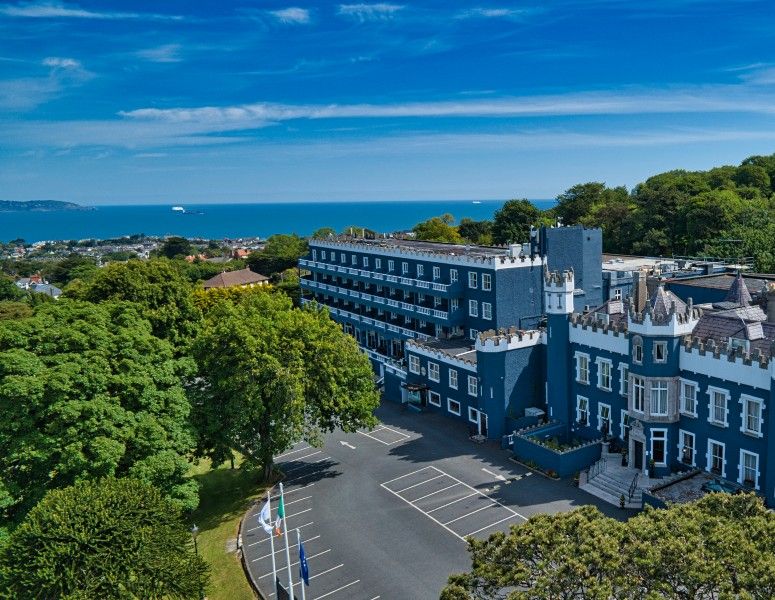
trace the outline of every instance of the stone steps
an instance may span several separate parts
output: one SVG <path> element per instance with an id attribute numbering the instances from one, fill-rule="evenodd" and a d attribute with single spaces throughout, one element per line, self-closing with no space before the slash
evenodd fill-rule
<path id="1" fill-rule="evenodd" d="M 630 486 L 635 474 L 634 470 L 621 466 L 621 455 L 604 453 L 601 459 L 606 461 L 606 468 L 580 486 L 583 490 L 616 506 L 620 506 L 620 499 L 623 494 L 626 500 L 625 507 L 635 509 L 642 508 L 642 487 L 648 482 L 648 478 L 641 477 L 631 499 L 627 499 Z"/>

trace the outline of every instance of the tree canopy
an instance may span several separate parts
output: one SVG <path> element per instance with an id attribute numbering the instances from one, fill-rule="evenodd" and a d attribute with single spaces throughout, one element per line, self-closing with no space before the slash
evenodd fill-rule
<path id="1" fill-rule="evenodd" d="M 24 292 L 15 285 L 15 283 L 8 278 L 0 274 L 0 301 L 9 301 L 18 300 L 24 297 Z"/>
<path id="2" fill-rule="evenodd" d="M 497 532 L 485 540 L 468 540 L 473 569 L 468 573 L 451 576 L 441 596 L 441 600 L 502 599 L 514 600 L 565 599 L 608 600 L 612 598 L 632 600 L 730 598 L 770 599 L 775 596 L 775 518 L 764 506 L 762 500 L 753 494 L 711 494 L 696 502 L 674 505 L 666 509 L 649 508 L 625 522 L 603 516 L 595 507 L 587 506 L 571 512 L 531 517 L 526 523 L 512 527 L 509 533 Z"/>
<path id="3" fill-rule="evenodd" d="M 166 495 L 188 509 L 197 507 L 197 485 L 185 476 L 188 466 L 186 457 L 195 444 L 188 422 L 189 404 L 180 380 L 192 372 L 190 360 L 174 358 L 170 343 L 153 336 L 150 323 L 129 302 L 98 305 L 64 299 L 38 307 L 34 316 L 13 321 L 0 321 L 0 449 L 0 515 L 13 521 L 24 515 L 48 490 L 68 486 L 75 482 L 107 476 L 133 476 L 158 486 Z"/>
<path id="4" fill-rule="evenodd" d="M 248 265 L 253 271 L 267 276 L 271 276 L 291 268 L 297 267 L 299 259 L 307 254 L 308 250 L 307 241 L 295 234 L 278 234 L 268 237 L 264 249 L 250 254 L 247 260 Z"/>
<path id="5" fill-rule="evenodd" d="M 464 241 L 454 224 L 454 217 L 450 214 L 445 214 L 440 216 L 431 218 L 414 226 L 413 231 L 417 240 L 452 243 L 460 243 Z"/>
<path id="6" fill-rule="evenodd" d="M 520 200 L 511 200 L 505 203 L 500 209 L 495 212 L 492 230 L 492 238 L 494 243 L 500 245 L 516 243 L 524 243 L 529 241 L 530 227 L 538 222 L 541 212 L 528 200 L 522 199 Z"/>
<path id="7" fill-rule="evenodd" d="M 146 598 L 197 599 L 208 583 L 209 568 L 201 557 L 196 555 L 191 547 L 191 535 L 181 519 L 180 507 L 166 499 L 153 487 L 136 480 L 107 478 L 97 482 L 83 482 L 67 488 L 50 492 L 27 516 L 23 522 L 10 536 L 8 543 L 0 554 L 0 598 L 38 598 L 107 599 Z"/>
<path id="8" fill-rule="evenodd" d="M 219 463 L 229 457 L 233 449 L 238 450 L 252 465 L 263 467 L 268 476 L 273 458 L 301 438 L 316 444 L 323 433 L 339 427 L 348 432 L 374 423 L 373 410 L 379 405 L 379 396 L 374 385 L 370 364 L 352 337 L 345 335 L 324 310 L 294 309 L 286 296 L 262 291 L 246 295 L 237 304 L 225 301 L 209 311 L 205 325 L 193 348 L 203 382 L 192 393 L 197 399 L 194 404 L 194 417 L 199 433 L 199 453 Z"/>
<path id="9" fill-rule="evenodd" d="M 159 255 L 170 259 L 178 257 L 183 257 L 192 255 L 196 253 L 196 248 L 185 238 L 177 236 L 173 236 L 167 238 L 159 248 Z"/>

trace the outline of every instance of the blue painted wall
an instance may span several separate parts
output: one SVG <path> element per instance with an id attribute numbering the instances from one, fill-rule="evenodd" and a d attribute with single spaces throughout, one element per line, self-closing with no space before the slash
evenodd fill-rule
<path id="1" fill-rule="evenodd" d="M 602 229 L 587 229 L 581 226 L 571 226 L 573 227 L 541 228 L 542 251 L 547 257 L 549 271 L 563 271 L 573 268 L 576 288 L 584 290 L 584 295 L 574 296 L 575 311 L 583 311 L 585 304 L 594 307 L 599 306 L 604 300 L 602 274 Z"/>

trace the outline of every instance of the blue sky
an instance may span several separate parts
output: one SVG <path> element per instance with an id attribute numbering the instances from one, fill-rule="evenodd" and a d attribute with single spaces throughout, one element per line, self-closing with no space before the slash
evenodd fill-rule
<path id="1" fill-rule="evenodd" d="M 364 3 L 221 1 L 214 0 L 39 2 L 0 2 L 0 199 L 56 198 L 88 203 L 227 202 L 323 200 L 551 198 L 577 182 L 596 180 L 630 187 L 651 174 L 672 168 L 701 169 L 738 162 L 750 154 L 775 153 L 775 9 L 769 0 L 577 0 L 506 2 L 395 1 Z"/>

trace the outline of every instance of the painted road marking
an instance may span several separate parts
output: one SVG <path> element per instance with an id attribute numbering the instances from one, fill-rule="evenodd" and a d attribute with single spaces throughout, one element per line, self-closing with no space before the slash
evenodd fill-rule
<path id="1" fill-rule="evenodd" d="M 284 453 L 273 458 L 277 460 L 286 456 L 307 450 L 311 448 L 309 445 L 302 448 Z"/>
<path id="2" fill-rule="evenodd" d="M 442 505 L 426 512 L 431 513 L 436 511 L 447 507 L 460 501 L 464 500 L 473 496 L 479 495 L 479 492 L 472 493 Z"/>
<path id="3" fill-rule="evenodd" d="M 318 461 L 311 463 L 305 463 L 282 471 L 286 474 L 302 469 L 307 468 L 325 460 L 330 457 L 325 457 Z"/>
<path id="4" fill-rule="evenodd" d="M 272 553 L 269 553 L 254 559 L 252 559 L 252 562 L 256 562 L 256 561 L 265 559 L 271 557 Z M 321 537 L 322 536 L 318 535 L 304 540 L 304 542 L 312 541 Z M 284 546 L 283 548 L 278 549 L 273 553 L 277 554 L 284 551 Z M 291 545 L 290 544 L 289 549 L 294 547 L 298 545 L 298 543 L 295 543 Z"/>
<path id="5" fill-rule="evenodd" d="M 269 541 L 269 537 L 256 541 L 246 545 L 248 546 L 252 546 Z M 298 527 L 298 529 L 301 529 L 308 526 L 313 524 L 314 522 L 315 521 L 304 524 Z M 248 532 L 258 529 L 263 529 L 263 528 L 259 526 L 245 531 Z"/>
<path id="6" fill-rule="evenodd" d="M 394 481 L 396 481 L 428 469 L 432 468 L 431 466 L 427 466 L 417 470 L 395 478 L 382 483 L 381 485 L 384 486 Z"/>
<path id="7" fill-rule="evenodd" d="M 338 565 L 316 574 L 309 577 L 310 580 L 312 580 L 344 566 L 344 563 L 342 563 Z"/>
<path id="8" fill-rule="evenodd" d="M 329 596 L 337 592 L 352 586 L 360 582 L 360 580 L 359 579 L 354 581 L 347 584 L 320 596 L 317 597 L 313 600 L 320 600 Z"/>
<path id="9" fill-rule="evenodd" d="M 370 438 L 386 446 L 392 445 L 411 438 L 411 436 L 391 428 L 384 425 L 383 425 L 369 432 L 357 431 L 360 434 Z M 373 435 L 381 431 L 387 431 L 400 437 L 396 440 L 388 442 L 381 439 Z"/>
<path id="10" fill-rule="evenodd" d="M 466 535 L 466 537 L 476 534 L 502 522 L 510 519 L 514 517 L 510 516 L 495 522 L 477 530 Z"/>
<path id="11" fill-rule="evenodd" d="M 447 490 L 460 484 L 454 483 L 451 485 L 443 488 L 434 492 L 429 493 L 414 500 L 412 501 L 414 502 L 418 502 L 429 497 Z"/>
<path id="12" fill-rule="evenodd" d="M 409 486 L 400 490 L 397 490 L 396 493 L 399 494 L 409 490 L 410 489 L 417 487 L 434 480 L 439 478 L 444 477 L 444 473 L 439 475 L 435 476 L 423 481 Z"/>
<path id="13" fill-rule="evenodd" d="M 284 496 L 287 496 L 291 494 L 299 491 L 304 490 L 315 485 L 315 483 L 313 482 L 300 487 L 289 490 L 284 490 Z M 272 502 L 279 500 L 280 497 L 279 494 L 271 497 Z"/>
<path id="14" fill-rule="evenodd" d="M 318 553 L 305 558 L 308 560 L 318 557 L 331 551 L 331 548 L 326 550 Z M 272 571 L 263 575 L 259 576 L 259 580 L 264 578 L 272 575 Z M 291 567 L 299 565 L 299 561 L 297 561 L 293 563 L 292 562 Z M 280 573 L 280 568 L 278 567 L 276 572 Z M 288 567 L 282 566 L 283 570 Z"/>
<path id="15" fill-rule="evenodd" d="M 340 439 L 340 444 L 353 450 L 357 449 L 356 448 L 356 447 L 345 441 L 341 441 Z"/>
<path id="16" fill-rule="evenodd" d="M 484 506 L 471 512 L 458 517 L 446 522 L 445 525 L 448 525 L 452 523 L 463 519 L 494 506 L 493 504 L 488 504 Z"/>
<path id="17" fill-rule="evenodd" d="M 494 473 L 485 468 L 482 468 L 482 471 L 492 476 L 501 481 L 506 481 L 505 477 L 499 474 Z"/>
<path id="18" fill-rule="evenodd" d="M 308 497 L 303 497 L 296 500 L 294 500 L 290 502 L 286 502 L 284 503 L 286 507 L 296 503 L 299 502 L 310 499 L 313 497 L 311 496 L 306 496 Z"/>

